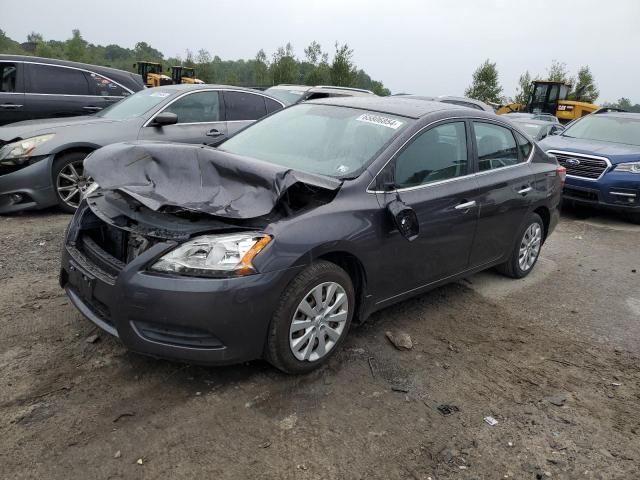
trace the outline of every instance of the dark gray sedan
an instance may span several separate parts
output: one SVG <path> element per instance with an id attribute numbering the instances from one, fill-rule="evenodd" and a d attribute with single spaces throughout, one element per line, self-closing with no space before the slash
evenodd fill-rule
<path id="1" fill-rule="evenodd" d="M 515 127 L 496 115 L 443 103 L 400 98 L 354 97 L 314 100 L 289 107 L 254 124 L 215 149 L 201 146 L 140 142 L 110 145 L 93 153 L 84 164 L 99 186 L 85 196 L 68 229 L 59 281 L 76 307 L 92 322 L 121 339 L 130 349 L 154 356 L 208 364 L 232 363 L 263 357 L 285 372 L 306 372 L 323 364 L 342 344 L 352 321 L 362 321 L 375 311 L 445 283 L 494 266 L 513 278 L 522 278 L 533 270 L 544 242 L 556 225 L 565 169 Z"/>
<path id="2" fill-rule="evenodd" d="M 83 169 L 83 160 L 92 151 L 115 142 L 135 140 L 157 140 L 210 145 L 215 146 L 254 121 L 284 107 L 283 103 L 260 92 L 236 87 L 208 85 L 174 85 L 143 90 L 91 116 L 26 121 L 0 127 L 0 214 L 59 205 L 63 210 L 72 212 L 77 207 L 82 193 L 92 182 Z"/>

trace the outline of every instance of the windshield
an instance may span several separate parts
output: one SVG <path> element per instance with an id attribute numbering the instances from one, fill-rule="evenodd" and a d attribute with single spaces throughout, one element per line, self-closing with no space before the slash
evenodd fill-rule
<path id="1" fill-rule="evenodd" d="M 156 89 L 145 89 L 134 94 L 100 111 L 95 116 L 113 120 L 125 120 L 140 117 L 154 107 L 168 98 L 172 93 L 168 91 L 164 91 Z"/>
<path id="2" fill-rule="evenodd" d="M 528 134 L 533 138 L 537 138 L 538 133 L 539 134 L 543 127 L 543 125 L 536 124 L 523 122 L 513 122 L 515 123 L 519 126 Z"/>
<path id="3" fill-rule="evenodd" d="M 569 126 L 562 135 L 567 137 L 574 138 L 594 140 L 640 146 L 640 118 L 604 116 L 600 114 L 596 114 L 585 117 Z"/>
<path id="4" fill-rule="evenodd" d="M 265 93 L 283 102 L 288 105 L 294 104 L 300 100 L 304 96 L 305 91 L 297 90 L 290 90 L 279 88 L 272 88 L 265 90 Z"/>
<path id="5" fill-rule="evenodd" d="M 354 177 L 363 169 L 379 150 L 385 146 L 413 120 L 386 114 L 379 114 L 351 108 L 306 103 L 291 107 L 269 117 L 242 131 L 221 145 L 220 149 L 231 153 L 254 158 L 296 170 L 342 178 Z"/>

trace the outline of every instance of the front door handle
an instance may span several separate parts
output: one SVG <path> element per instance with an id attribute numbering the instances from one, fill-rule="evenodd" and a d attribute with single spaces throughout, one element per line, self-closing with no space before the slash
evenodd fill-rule
<path id="1" fill-rule="evenodd" d="M 5 109 L 18 109 L 23 107 L 23 105 L 17 104 L 0 104 L 0 108 Z"/>
<path id="2" fill-rule="evenodd" d="M 206 136 L 214 137 L 218 137 L 223 135 L 223 133 L 217 129 L 213 128 L 206 133 Z"/>
<path id="3" fill-rule="evenodd" d="M 517 193 L 524 196 L 528 193 L 533 190 L 531 186 L 527 186 L 522 188 L 517 192 Z"/>
<path id="4" fill-rule="evenodd" d="M 92 112 L 96 112 L 102 110 L 102 107 L 94 106 L 86 106 L 82 108 L 84 109 L 83 110 L 91 111 Z"/>
<path id="5" fill-rule="evenodd" d="M 468 210 L 471 208 L 476 206 L 476 202 L 475 200 L 473 201 L 469 201 L 459 204 L 458 205 L 454 207 L 456 210 Z"/>

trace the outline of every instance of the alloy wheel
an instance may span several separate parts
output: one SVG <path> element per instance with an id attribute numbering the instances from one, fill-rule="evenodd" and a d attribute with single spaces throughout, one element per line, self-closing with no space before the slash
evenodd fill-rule
<path id="1" fill-rule="evenodd" d="M 343 334 L 348 317 L 349 301 L 344 288 L 336 282 L 326 282 L 316 286 L 306 294 L 296 309 L 290 326 L 289 343 L 291 351 L 298 360 L 313 362 L 320 360 L 332 350 Z"/>
<path id="2" fill-rule="evenodd" d="M 56 181 L 56 190 L 59 197 L 66 205 L 72 208 L 77 208 L 80 202 L 82 195 L 94 181 L 91 177 L 84 174 L 83 160 L 77 161 L 71 162 L 64 166 L 58 174 Z"/>
<path id="3" fill-rule="evenodd" d="M 522 239 L 519 250 L 518 263 L 521 270 L 525 272 L 531 269 L 535 262 L 539 254 L 542 241 L 542 229 L 539 223 L 532 223 L 525 232 Z"/>

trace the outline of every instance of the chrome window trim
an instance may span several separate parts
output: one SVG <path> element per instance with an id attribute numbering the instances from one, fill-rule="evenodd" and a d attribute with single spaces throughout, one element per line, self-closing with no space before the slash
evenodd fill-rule
<path id="1" fill-rule="evenodd" d="M 248 92 L 245 90 L 229 88 L 205 88 L 185 92 L 176 97 L 155 113 L 143 124 L 142 128 L 147 127 L 152 122 L 153 118 L 161 113 L 172 104 L 176 101 L 190 94 L 202 92 L 221 92 L 230 91 L 250 94 L 273 100 L 280 104 L 285 109 L 285 105 L 282 102 L 270 96 L 257 92 Z M 254 122 L 257 120 L 234 120 L 230 121 L 226 120 L 216 120 L 218 121 L 202 122 L 178 123 L 175 125 L 193 125 L 202 124 L 219 123 L 224 122 L 224 123 L 247 122 Z M 265 116 L 269 115 L 267 112 Z"/>
<path id="2" fill-rule="evenodd" d="M 135 93 L 129 88 L 124 86 L 105 75 L 83 68 L 76 67 L 64 65 L 59 65 L 41 62 L 25 61 L 20 62 L 26 64 L 30 64 L 47 66 L 61 68 L 66 68 L 94 74 L 102 77 L 119 86 L 131 94 Z M 89 96 L 102 98 L 102 96 L 90 95 L 82 95 L 60 94 L 50 94 L 28 93 L 24 94 L 46 95 L 54 95 L 77 96 Z M 125 97 L 119 96 L 113 96 L 119 98 L 123 98 Z"/>
<path id="3" fill-rule="evenodd" d="M 372 190 L 370 186 L 374 185 L 378 176 L 406 145 L 425 130 L 434 125 L 441 122 L 443 123 L 452 120 L 458 120 L 483 121 L 501 126 L 511 131 L 521 132 L 509 125 L 503 124 L 492 119 L 488 119 L 480 117 L 468 117 L 448 117 L 444 119 L 436 120 L 422 127 L 408 139 L 391 155 L 389 159 L 378 171 L 373 177 L 372 181 L 366 189 L 366 193 L 375 194 L 396 193 L 416 190 L 448 183 L 459 180 L 472 178 L 507 169 L 528 165 L 531 163 L 536 147 L 535 142 L 531 142 L 532 148 L 529 156 L 526 161 L 512 165 L 502 167 L 481 172 L 470 173 L 460 176 L 415 186 L 391 190 Z M 518 147 L 517 141 L 514 136 L 514 138 Z M 525 139 L 528 138 L 523 135 Z"/>
<path id="4" fill-rule="evenodd" d="M 108 96 L 96 95 L 90 95 L 68 94 L 42 93 L 35 93 L 25 92 L 24 95 L 41 96 L 50 96 L 73 97 L 81 97 L 86 98 L 86 97 L 114 99 L 122 99 L 127 97 L 125 96 L 118 96 L 112 95 Z"/>
<path id="5" fill-rule="evenodd" d="M 582 180 L 595 182 L 601 180 L 604 175 L 609 172 L 612 168 L 612 164 L 608 158 L 596 155 L 584 154 L 577 153 L 568 151 L 558 150 L 553 149 L 546 152 L 552 154 L 557 153 L 563 155 L 574 156 L 589 159 L 603 160 L 607 165 L 599 177 L 595 179 L 591 178 L 567 174 L 566 176 L 570 178 L 576 178 Z"/>

